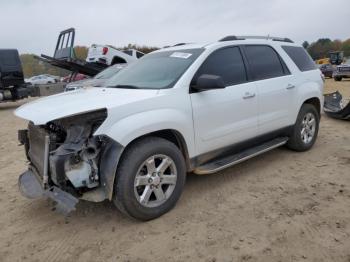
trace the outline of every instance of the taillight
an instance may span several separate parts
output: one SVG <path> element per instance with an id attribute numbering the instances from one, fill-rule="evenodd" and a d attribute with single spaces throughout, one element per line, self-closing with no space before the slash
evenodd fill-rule
<path id="1" fill-rule="evenodd" d="M 108 51 L 108 47 L 103 47 L 103 51 L 102 49 L 103 52 L 102 52 L 104 56 Z"/>

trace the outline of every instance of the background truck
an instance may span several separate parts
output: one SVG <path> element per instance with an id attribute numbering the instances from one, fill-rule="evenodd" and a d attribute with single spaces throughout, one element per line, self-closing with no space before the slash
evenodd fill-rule
<path id="1" fill-rule="evenodd" d="M 24 77 L 21 63 L 17 49 L 0 49 L 0 102 L 11 101 L 15 101 L 30 96 L 34 96 L 34 90 L 33 86 L 24 82 Z"/>

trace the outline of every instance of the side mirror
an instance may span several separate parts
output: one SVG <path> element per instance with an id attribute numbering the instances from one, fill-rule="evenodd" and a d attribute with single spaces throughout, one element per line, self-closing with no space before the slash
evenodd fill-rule
<path id="1" fill-rule="evenodd" d="M 222 77 L 216 75 L 202 74 L 197 80 L 197 81 L 196 85 L 192 86 L 192 88 L 198 91 L 210 90 L 215 89 L 221 89 L 225 88 L 225 84 L 222 78 Z"/>

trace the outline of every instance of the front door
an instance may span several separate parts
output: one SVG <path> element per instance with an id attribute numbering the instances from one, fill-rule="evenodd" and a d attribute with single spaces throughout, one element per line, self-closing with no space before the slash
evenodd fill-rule
<path id="1" fill-rule="evenodd" d="M 191 85 L 195 85 L 196 80 L 199 76 L 204 74 L 217 75 L 222 77 L 226 86 L 224 89 L 209 90 L 198 92 L 194 92 L 190 94 L 192 104 L 196 147 L 198 155 L 210 152 L 255 137 L 257 133 L 258 114 L 257 109 L 257 88 L 255 82 L 247 82 L 247 77 L 246 68 L 242 58 L 241 52 L 239 47 L 229 47 L 217 50 L 208 56 L 195 75 Z"/>

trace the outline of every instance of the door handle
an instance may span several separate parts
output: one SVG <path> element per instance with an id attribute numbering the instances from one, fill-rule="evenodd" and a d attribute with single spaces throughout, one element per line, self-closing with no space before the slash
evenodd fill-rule
<path id="1" fill-rule="evenodd" d="M 288 90 L 295 88 L 295 85 L 291 84 L 288 84 L 286 88 Z"/>
<path id="2" fill-rule="evenodd" d="M 254 93 L 246 92 L 243 97 L 243 99 L 247 99 L 255 97 L 256 94 Z"/>

